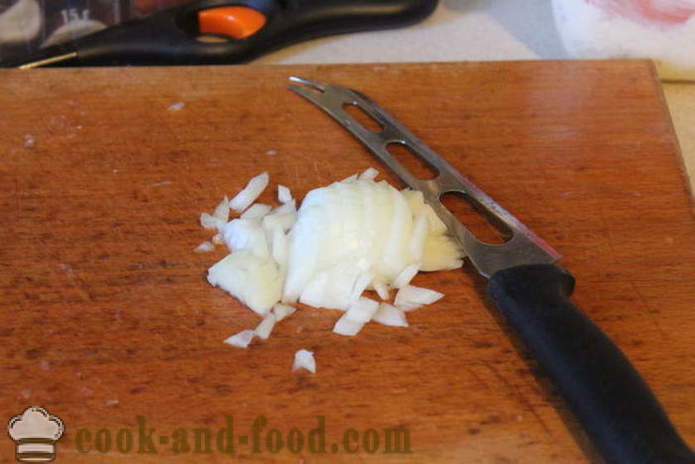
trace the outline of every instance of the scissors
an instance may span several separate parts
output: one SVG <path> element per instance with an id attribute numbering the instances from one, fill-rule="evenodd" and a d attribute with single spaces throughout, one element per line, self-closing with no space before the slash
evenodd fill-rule
<path id="1" fill-rule="evenodd" d="M 17 67 L 24 69 L 48 66 L 183 65 L 237 64 L 247 62 L 271 51 L 306 40 L 335 34 L 400 27 L 416 23 L 430 15 L 437 5 L 438 0 L 199 0 L 156 13 L 143 19 L 125 22 L 65 44 L 48 47 L 30 56 L 8 62 L 0 62 L 0 67 Z"/>

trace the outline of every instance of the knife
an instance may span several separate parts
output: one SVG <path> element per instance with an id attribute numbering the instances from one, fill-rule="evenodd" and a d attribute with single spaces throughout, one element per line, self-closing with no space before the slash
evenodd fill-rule
<path id="1" fill-rule="evenodd" d="M 555 250 L 516 219 L 364 94 L 338 85 L 316 82 L 293 76 L 288 88 L 321 108 L 357 138 L 411 188 L 422 191 L 425 199 L 459 242 L 475 269 L 488 280 L 488 295 L 546 373 L 579 421 L 599 453 L 610 464 L 677 464 L 695 463 L 695 455 L 680 436 L 646 383 L 612 340 L 607 336 L 570 301 L 575 281 L 568 271 L 554 264 L 561 257 Z M 503 244 L 490 244 L 480 241 L 441 203 L 440 198 L 449 192 L 463 195 L 488 216 L 504 226 L 510 238 Z M 439 174 L 433 179 L 418 179 L 388 152 L 392 143 L 404 146 Z M 377 130 L 369 130 L 344 109 L 349 105 L 356 106 L 378 124 Z"/>
<path id="2" fill-rule="evenodd" d="M 68 43 L 45 48 L 33 55 L 16 60 L 0 62 L 0 67 L 17 67 L 24 69 L 47 66 L 188 65 L 235 64 L 247 62 L 269 52 L 295 43 L 333 34 L 392 28 L 413 24 L 429 16 L 438 4 L 438 0 L 198 0 L 153 14 L 145 18 L 116 25 Z"/>

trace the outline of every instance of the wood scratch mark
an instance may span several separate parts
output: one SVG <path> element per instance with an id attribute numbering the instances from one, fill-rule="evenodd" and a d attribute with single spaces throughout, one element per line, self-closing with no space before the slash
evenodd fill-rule
<path id="1" fill-rule="evenodd" d="M 15 187 L 14 196 L 16 203 L 16 213 L 17 215 L 16 220 L 18 221 L 20 220 L 21 210 L 21 203 L 19 183 L 19 179 L 16 177 L 14 177 L 14 183 Z"/>
<path id="2" fill-rule="evenodd" d="M 599 212 L 598 217 L 600 221 L 606 239 L 605 244 L 606 242 L 608 248 L 609 254 L 608 254 L 611 260 L 611 265 L 619 261 L 616 258 L 617 255 L 613 246 L 612 237 L 606 217 L 605 212 L 603 208 L 599 208 Z"/>
<path id="3" fill-rule="evenodd" d="M 478 376 L 472 368 L 465 366 L 464 367 L 465 371 L 471 375 L 477 383 L 481 386 L 486 390 L 490 390 L 490 388 L 488 384 L 479 376 Z"/>
<path id="4" fill-rule="evenodd" d="M 322 183 L 323 179 L 322 177 L 317 163 L 316 160 L 313 160 L 312 163 L 313 168 L 315 172 L 315 178 L 321 182 L 318 183 Z"/>
<path id="5" fill-rule="evenodd" d="M 637 287 L 633 281 L 629 281 L 630 286 L 639 300 L 643 309 L 643 311 L 652 322 L 659 333 L 662 339 L 667 340 L 668 338 L 667 334 L 661 326 L 658 318 L 652 312 L 649 304 L 642 294 L 639 291 Z"/>
<path id="6" fill-rule="evenodd" d="M 484 363 L 484 366 L 488 368 L 508 389 L 512 391 L 514 395 L 524 408 L 535 418 L 547 435 L 552 436 L 552 433 L 550 428 L 540 414 L 538 413 L 533 405 L 525 396 L 517 386 L 511 383 L 492 365 L 488 363 Z"/>
<path id="7" fill-rule="evenodd" d="M 294 175 L 293 184 L 291 185 L 302 185 L 302 177 L 300 174 L 299 169 L 299 165 L 294 163 L 293 167 L 293 171 Z"/>

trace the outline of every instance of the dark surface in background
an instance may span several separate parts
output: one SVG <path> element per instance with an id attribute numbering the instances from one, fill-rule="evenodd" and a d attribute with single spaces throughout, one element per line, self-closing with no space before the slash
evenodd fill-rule
<path id="1" fill-rule="evenodd" d="M 22 1 L 36 3 L 40 9 L 32 9 L 40 15 L 40 27 L 34 32 L 30 24 L 35 24 L 37 19 L 30 14 L 31 8 L 26 8 L 27 14 L 22 17 L 21 24 L 13 20 L 14 27 L 30 35 L 24 40 L 9 39 L 7 28 L 4 35 L 0 27 L 0 60 L 16 59 L 34 53 L 49 42 L 52 46 L 59 33 L 62 39 L 58 43 L 76 39 L 94 31 L 101 24 L 106 27 L 129 20 L 143 17 L 150 13 L 186 3 L 191 0 L 0 0 L 0 24 L 2 16 Z"/>

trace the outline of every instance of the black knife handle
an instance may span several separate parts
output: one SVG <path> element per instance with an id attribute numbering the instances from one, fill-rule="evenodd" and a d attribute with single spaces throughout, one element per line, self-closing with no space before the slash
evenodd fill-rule
<path id="1" fill-rule="evenodd" d="M 596 447 L 608 463 L 631 464 L 672 464 L 695 463 L 695 456 L 677 432 L 648 386 L 618 347 L 569 300 L 574 286 L 574 279 L 568 272 L 554 265 L 527 265 L 504 269 L 494 274 L 489 281 L 488 292 L 510 324 L 515 329 L 581 423 Z"/>

